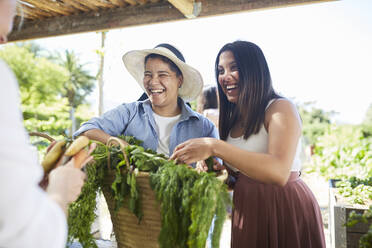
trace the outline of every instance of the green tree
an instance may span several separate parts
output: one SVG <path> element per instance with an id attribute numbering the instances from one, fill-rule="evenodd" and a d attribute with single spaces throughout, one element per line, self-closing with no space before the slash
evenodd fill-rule
<path id="1" fill-rule="evenodd" d="M 371 103 L 367 110 L 363 123 L 372 125 L 372 105 Z"/>
<path id="2" fill-rule="evenodd" d="M 26 105 L 33 106 L 42 103 L 54 102 L 61 97 L 60 94 L 63 84 L 68 78 L 68 72 L 62 67 L 53 63 L 45 58 L 41 58 L 37 57 L 25 47 L 21 47 L 13 45 L 9 45 L 0 50 L 0 57 L 8 64 L 15 74 L 21 91 L 21 101 L 22 105 Z"/>
<path id="3" fill-rule="evenodd" d="M 51 55 L 49 51 L 45 49 L 40 45 L 38 43 L 34 42 L 30 41 L 32 42 L 19 42 L 15 43 L 16 46 L 25 48 L 26 49 L 33 54 L 34 54 L 35 57 L 43 57 L 48 59 Z"/>
<path id="4" fill-rule="evenodd" d="M 315 145 L 317 141 L 318 137 L 322 136 L 325 132 L 331 123 L 331 118 L 335 113 L 334 111 L 328 112 L 318 108 L 314 107 L 314 102 L 306 102 L 298 106 L 298 107 L 303 124 L 303 134 L 307 143 L 311 145 Z"/>
<path id="5" fill-rule="evenodd" d="M 365 117 L 361 126 L 362 126 L 362 132 L 364 137 L 372 137 L 372 104 L 370 104 L 369 108 L 367 110 Z"/>
<path id="6" fill-rule="evenodd" d="M 29 49 L 26 44 L 23 46 L 19 45 L 9 45 L 3 46 L 0 50 L 0 58 L 4 60 L 14 72 L 19 84 L 22 108 L 25 128 L 29 131 L 34 131 L 45 132 L 57 139 L 59 135 L 65 135 L 67 129 L 71 128 L 71 121 L 69 118 L 69 106 L 68 99 L 63 95 L 65 82 L 69 79 L 69 72 L 63 67 L 44 57 L 37 56 L 33 53 L 33 49 Z M 80 104 L 76 110 L 76 119 L 78 123 L 85 121 L 94 116 L 86 104 Z"/>
<path id="7" fill-rule="evenodd" d="M 78 58 L 73 51 L 66 50 L 63 56 L 59 55 L 56 61 L 68 71 L 68 78 L 63 84 L 62 96 L 67 98 L 69 107 L 70 118 L 72 122 L 70 131 L 71 135 L 76 129 L 77 125 L 75 115 L 76 108 L 80 105 L 86 102 L 86 96 L 90 94 L 93 90 L 94 86 L 95 77 L 91 76 L 89 72 L 85 69 L 85 65 L 80 63 Z"/>

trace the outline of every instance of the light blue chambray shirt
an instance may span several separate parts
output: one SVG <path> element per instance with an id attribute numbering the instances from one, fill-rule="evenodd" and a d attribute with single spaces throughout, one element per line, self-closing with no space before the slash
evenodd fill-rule
<path id="1" fill-rule="evenodd" d="M 156 124 L 154 118 L 150 100 L 148 100 L 122 104 L 117 107 L 105 113 L 100 117 L 96 117 L 83 124 L 73 135 L 75 137 L 90 129 L 99 129 L 112 136 L 124 135 L 129 136 L 134 136 L 135 138 L 143 141 L 142 145 L 145 149 L 149 148 L 155 151 L 157 150 L 159 138 L 156 129 Z M 188 106 L 184 102 L 181 98 L 178 98 L 178 104 L 181 108 L 181 116 L 179 121 L 173 128 L 170 135 L 169 154 L 171 155 L 177 145 L 192 138 L 211 137 L 219 139 L 219 135 L 217 130 L 213 123 L 205 117 L 194 111 Z"/>

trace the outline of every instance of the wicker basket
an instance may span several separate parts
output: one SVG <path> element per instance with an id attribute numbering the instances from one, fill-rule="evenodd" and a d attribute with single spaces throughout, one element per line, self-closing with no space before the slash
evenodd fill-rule
<path id="1" fill-rule="evenodd" d="M 111 185 L 115 178 L 114 171 L 109 172 L 104 179 L 102 190 L 108 205 L 118 246 L 118 248 L 158 248 L 158 238 L 161 228 L 161 221 L 160 208 L 154 192 L 151 187 L 149 181 L 149 173 L 145 172 L 139 172 L 136 178 L 139 192 L 141 205 L 143 213 L 143 216 L 140 223 L 136 216 L 128 209 L 128 199 L 125 200 L 123 206 L 119 208 L 119 210 L 115 211 L 115 201 L 113 198 L 111 191 Z M 109 145 L 114 141 L 120 144 L 121 148 L 125 147 L 125 142 L 112 137 L 107 143 Z M 124 152 L 125 159 L 128 161 L 125 154 Z"/>

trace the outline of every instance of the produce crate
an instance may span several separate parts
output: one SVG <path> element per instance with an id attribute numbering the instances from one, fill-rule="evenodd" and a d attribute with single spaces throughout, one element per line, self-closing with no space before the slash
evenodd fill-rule
<path id="1" fill-rule="evenodd" d="M 335 183 L 340 180 L 330 179 L 329 182 L 329 222 L 330 238 L 331 248 L 359 248 L 359 240 L 362 235 L 366 234 L 371 223 L 358 223 L 351 227 L 346 226 L 345 224 L 349 215 L 351 211 L 355 211 L 357 213 L 362 213 L 369 208 L 367 206 L 353 205 L 348 205 L 340 202 L 337 193 Z"/>

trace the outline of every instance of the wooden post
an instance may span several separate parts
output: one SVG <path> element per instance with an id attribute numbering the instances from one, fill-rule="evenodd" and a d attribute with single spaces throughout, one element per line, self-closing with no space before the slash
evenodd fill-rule
<path id="1" fill-rule="evenodd" d="M 105 50 L 104 52 L 105 47 L 105 43 L 106 35 L 107 31 L 102 31 L 101 33 L 100 31 L 101 37 L 101 46 L 99 54 L 100 58 L 100 64 L 98 76 L 98 81 L 99 95 L 98 114 L 100 117 L 103 113 L 104 105 L 104 99 L 103 94 L 104 80 L 103 75 L 104 77 L 104 68 Z"/>

